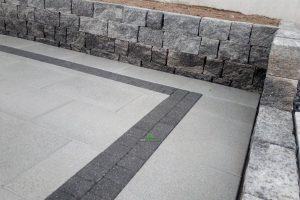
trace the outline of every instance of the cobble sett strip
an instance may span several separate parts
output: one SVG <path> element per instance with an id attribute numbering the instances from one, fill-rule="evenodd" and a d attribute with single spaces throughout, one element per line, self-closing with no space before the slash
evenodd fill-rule
<path id="1" fill-rule="evenodd" d="M 276 31 L 276 27 L 216 19 L 204 17 L 199 17 L 158 11 L 102 2 L 95 2 L 84 0 L 30 0 L 26 1 L 14 0 L 0 3 L 0 33 L 9 35 L 86 53 L 139 66 L 212 82 L 261 93 L 268 63 L 271 44 Z M 248 64 L 255 71 L 251 75 L 251 81 L 240 79 L 229 79 L 221 73 L 214 74 L 206 73 L 202 69 L 206 67 L 206 59 L 214 59 L 242 64 Z M 200 62 L 190 66 L 180 62 L 172 63 L 174 54 L 168 52 L 175 52 L 187 60 L 194 56 L 203 57 L 204 62 Z M 101 38 L 96 46 L 90 45 L 91 38 Z M 238 73 L 248 73 L 248 69 L 241 68 Z"/>
<path id="2" fill-rule="evenodd" d="M 170 95 L 170 96 L 158 105 L 131 128 L 100 154 L 48 197 L 47 200 L 67 200 L 80 199 L 85 200 L 98 199 L 114 199 L 150 157 L 186 114 L 201 97 L 201 94 L 191 92 L 149 82 L 129 77 L 82 65 L 26 51 L 0 45 L 0 51 L 60 66 L 79 71 L 102 77 L 128 84 L 148 89 Z M 158 140 L 152 141 L 148 141 L 144 139 L 148 133 L 152 133 L 156 136 Z"/>

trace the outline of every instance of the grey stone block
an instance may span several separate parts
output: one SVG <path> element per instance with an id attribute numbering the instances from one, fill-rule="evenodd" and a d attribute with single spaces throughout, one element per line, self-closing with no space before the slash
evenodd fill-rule
<path id="1" fill-rule="evenodd" d="M 129 43 L 130 42 L 126 41 L 116 39 L 115 42 L 115 53 L 118 54 L 126 56 L 128 55 Z"/>
<path id="2" fill-rule="evenodd" d="M 1 18 L 0 16 L 0 29 L 1 31 L 5 31 L 5 22 L 4 18 Z"/>
<path id="3" fill-rule="evenodd" d="M 170 51 L 168 55 L 168 66 L 181 67 L 193 67 L 197 66 L 202 67 L 204 64 L 204 58 L 203 56 L 190 54 L 177 52 Z"/>
<path id="4" fill-rule="evenodd" d="M 153 69 L 156 70 L 165 72 L 172 73 L 172 75 L 175 71 L 175 67 L 171 67 L 157 63 L 153 62 L 149 62 L 143 61 L 141 66 L 145 68 Z"/>
<path id="5" fill-rule="evenodd" d="M 95 3 L 84 0 L 72 0 L 72 13 L 78 15 L 78 16 L 93 17 L 93 10 L 94 4 Z"/>
<path id="6" fill-rule="evenodd" d="M 60 27 L 65 28 L 79 28 L 79 17 L 77 15 L 73 14 L 69 14 L 61 13 L 60 16 Z"/>
<path id="7" fill-rule="evenodd" d="M 254 73 L 254 68 L 253 66 L 236 63 L 229 62 L 225 62 L 225 65 L 224 65 L 222 77 L 223 77 L 229 80 L 233 80 L 245 86 L 252 84 L 253 77 Z"/>
<path id="8" fill-rule="evenodd" d="M 256 197 L 252 195 L 247 194 L 243 194 L 241 198 L 241 200 L 263 200 L 263 199 Z"/>
<path id="9" fill-rule="evenodd" d="M 119 60 L 121 62 L 122 62 L 138 66 L 141 66 L 141 59 L 135 58 L 136 57 L 126 56 L 120 55 Z"/>
<path id="10" fill-rule="evenodd" d="M 258 114 L 254 131 L 253 140 L 257 140 L 262 142 L 266 142 L 271 144 L 275 144 L 284 147 L 296 150 L 295 137 L 293 133 L 293 117 L 291 112 L 283 111 L 267 106 L 260 105 L 259 112 Z"/>
<path id="11" fill-rule="evenodd" d="M 221 41 L 219 50 L 219 54 L 218 57 L 222 59 L 229 60 L 233 62 L 246 63 L 248 63 L 248 59 L 250 52 L 250 45 L 246 44 L 238 44 L 233 42 L 227 41 Z"/>
<path id="12" fill-rule="evenodd" d="M 67 44 L 71 45 L 73 47 L 80 48 L 78 49 L 84 48 L 85 44 L 85 33 L 70 29 L 67 29 Z"/>
<path id="13" fill-rule="evenodd" d="M 51 194 L 51 195 L 46 198 L 46 200 L 59 200 L 66 199 L 71 200 L 75 200 L 77 199 L 72 196 L 73 195 L 67 194 L 67 193 L 60 190 L 56 190 L 56 191 Z"/>
<path id="14" fill-rule="evenodd" d="M 240 22 L 232 22 L 230 32 L 229 38 L 230 40 L 231 41 L 243 44 L 248 44 L 250 40 L 250 36 L 252 28 L 252 24 L 248 23 Z"/>
<path id="15" fill-rule="evenodd" d="M 94 182 L 94 183 L 99 181 L 102 177 L 103 178 L 108 171 L 108 169 L 103 167 L 99 163 L 95 162 L 92 161 L 83 168 L 78 172 L 77 171 L 76 176 L 80 177 L 86 180 Z"/>
<path id="16" fill-rule="evenodd" d="M 85 17 L 81 17 L 80 20 L 80 31 L 97 35 L 107 36 L 107 21 L 105 21 L 95 18 Z"/>
<path id="17" fill-rule="evenodd" d="M 51 10 L 58 11 L 64 13 L 71 13 L 71 8 L 72 0 L 45 0 L 45 8 Z"/>
<path id="18" fill-rule="evenodd" d="M 228 86 L 231 84 L 231 81 L 225 78 L 221 78 L 213 77 L 212 82 L 214 83 L 223 85 Z"/>
<path id="19" fill-rule="evenodd" d="M 298 177 L 295 151 L 281 147 L 276 145 L 265 143 L 254 142 L 251 147 L 249 161 L 248 166 L 246 170 L 245 179 L 243 188 L 243 192 L 257 197 L 263 199 L 288 199 L 299 200 L 299 192 Z"/>
<path id="20" fill-rule="evenodd" d="M 43 9 L 45 8 L 44 1 L 45 0 L 27 0 L 27 5 L 30 7 L 38 8 Z"/>
<path id="21" fill-rule="evenodd" d="M 148 61 L 148 63 L 151 59 L 151 46 L 147 45 L 145 45 L 138 43 L 130 43 L 129 46 L 129 56 L 135 58 L 145 61 Z"/>
<path id="22" fill-rule="evenodd" d="M 115 199 L 115 198 L 119 193 L 122 189 L 121 185 L 118 184 L 111 180 L 107 178 L 103 178 L 103 179 L 96 184 L 96 186 L 89 192 L 99 197 L 96 199 L 101 199 L 99 198 L 110 200 Z M 86 194 L 89 195 L 89 194 L 90 193 Z"/>
<path id="23" fill-rule="evenodd" d="M 203 74 L 208 75 L 215 77 L 220 77 L 223 69 L 223 62 L 222 60 L 208 59 L 207 59 L 205 64 Z"/>
<path id="24" fill-rule="evenodd" d="M 107 178 L 113 181 L 119 185 L 124 186 L 128 183 L 133 176 L 134 176 L 135 172 L 125 168 L 117 165 L 106 174 L 106 178 Z"/>
<path id="25" fill-rule="evenodd" d="M 55 36 L 55 28 L 54 26 L 46 25 L 44 27 L 45 38 L 50 40 L 54 40 Z"/>
<path id="26" fill-rule="evenodd" d="M 168 53 L 167 49 L 160 48 L 154 47 L 152 49 L 152 57 L 151 62 L 161 65 L 166 65 L 167 63 L 167 53 Z"/>
<path id="27" fill-rule="evenodd" d="M 48 9 L 35 9 L 35 18 L 36 22 L 46 25 L 60 26 L 59 25 L 59 12 L 47 10 Z"/>
<path id="28" fill-rule="evenodd" d="M 56 27 L 55 34 L 55 41 L 57 41 L 61 43 L 66 44 L 67 40 L 67 29 L 65 28 Z"/>
<path id="29" fill-rule="evenodd" d="M 261 93 L 262 93 L 263 88 L 266 75 L 267 71 L 266 69 L 257 67 L 256 68 L 254 75 L 253 82 L 253 86 L 256 90 L 257 91 Z"/>
<path id="30" fill-rule="evenodd" d="M 148 45 L 159 47 L 162 47 L 163 38 L 163 34 L 164 35 L 162 30 L 156 30 L 146 27 L 140 27 L 139 32 L 138 38 L 138 42 Z"/>
<path id="31" fill-rule="evenodd" d="M 266 47 L 270 47 L 271 45 L 276 32 L 278 29 L 277 27 L 262 25 L 253 24 L 252 32 L 250 40 L 251 45 L 254 45 Z"/>
<path id="32" fill-rule="evenodd" d="M 18 16 L 17 5 L 2 3 L 0 5 L 0 17 L 4 17 L 4 18 L 12 20 L 13 19 L 17 19 Z"/>
<path id="33" fill-rule="evenodd" d="M 150 10 L 152 11 L 148 11 L 146 22 L 146 26 L 151 28 L 154 29 L 162 29 L 163 21 L 163 13 L 161 12 Z"/>
<path id="34" fill-rule="evenodd" d="M 109 52 L 113 53 L 115 48 L 115 39 L 109 38 L 105 36 L 99 36 L 95 35 L 87 34 L 86 39 L 86 48 L 89 49 L 95 49 L 102 50 L 102 52 Z"/>
<path id="35" fill-rule="evenodd" d="M 36 38 L 36 41 L 44 44 L 55 46 L 59 46 L 59 42 L 45 38 Z"/>
<path id="36" fill-rule="evenodd" d="M 201 41 L 200 50 L 199 49 L 199 54 L 204 55 L 211 59 L 215 59 L 217 57 L 218 53 L 219 44 L 219 40 L 216 40 L 203 37 Z"/>
<path id="37" fill-rule="evenodd" d="M 281 110 L 290 111 L 290 113 L 293 109 L 293 104 L 297 89 L 297 81 L 295 80 L 288 79 L 279 77 L 269 76 L 267 75 L 265 82 L 264 90 L 261 99 L 261 105 L 264 105 L 274 107 Z"/>
<path id="38" fill-rule="evenodd" d="M 91 55 L 92 55 L 105 58 L 112 60 L 117 60 L 119 59 L 119 55 L 117 54 L 105 51 L 104 50 L 95 48 L 96 49 L 92 49 L 91 51 Z"/>
<path id="39" fill-rule="evenodd" d="M 118 163 L 118 165 L 130 170 L 134 172 L 136 172 L 143 166 L 144 162 L 142 159 L 138 159 L 140 158 L 127 154 L 129 155 L 127 155 L 121 159 Z"/>
<path id="40" fill-rule="evenodd" d="M 270 55 L 270 48 L 260 47 L 256 46 L 252 46 L 250 52 L 249 63 L 252 65 L 262 68 L 267 69 L 268 67 L 269 53 Z"/>
<path id="41" fill-rule="evenodd" d="M 124 8 L 123 15 L 123 22 L 125 23 L 134 25 L 139 26 L 145 26 L 146 24 L 146 19 L 147 11 L 149 11 L 144 9 L 138 8 L 129 7 L 125 6 Z"/>
<path id="42" fill-rule="evenodd" d="M 131 147 L 135 146 L 136 144 L 139 140 L 140 139 L 132 135 L 128 134 L 125 134 L 123 135 L 119 138 L 117 139 L 116 143 L 120 144 L 124 146 Z"/>
<path id="43" fill-rule="evenodd" d="M 5 0 L 5 3 L 10 4 L 16 5 L 20 5 L 21 4 L 20 0 Z M 0 2 L 1 2 L 1 1 L 0 0 Z"/>
<path id="44" fill-rule="evenodd" d="M 18 13 L 18 18 L 24 20 L 30 21 L 34 21 L 34 8 L 29 7 L 19 6 Z"/>
<path id="45" fill-rule="evenodd" d="M 138 26 L 127 24 L 115 22 L 110 21 L 108 25 L 108 35 L 109 37 L 118 39 L 133 42 L 137 42 L 138 32 Z"/>
<path id="46" fill-rule="evenodd" d="M 44 26 L 41 24 L 34 22 L 29 22 L 27 23 L 28 31 L 28 35 L 33 36 L 40 38 L 43 38 L 44 36 Z"/>
<path id="47" fill-rule="evenodd" d="M 269 58 L 268 73 L 271 75 L 286 78 L 295 79 L 299 80 L 300 78 L 299 64 L 300 62 L 300 44 L 299 40 L 275 37 L 271 50 Z"/>
<path id="48" fill-rule="evenodd" d="M 133 127 L 129 129 L 125 134 L 126 135 L 128 135 L 139 139 L 145 136 L 148 132 L 142 129 L 139 129 L 135 127 Z"/>
<path id="49" fill-rule="evenodd" d="M 115 157 L 120 159 L 126 155 L 129 151 L 131 148 L 132 147 L 125 146 L 119 143 L 115 142 L 109 146 L 105 151 L 106 152 Z"/>
<path id="50" fill-rule="evenodd" d="M 71 178 L 65 183 L 60 187 L 60 190 L 72 195 L 73 196 L 76 198 L 80 198 L 84 196 L 84 194 L 85 194 L 93 187 L 94 183 L 93 181 L 90 181 L 82 178 L 78 176 L 74 176 Z"/>
<path id="51" fill-rule="evenodd" d="M 113 155 L 106 153 L 108 152 L 103 152 L 100 154 L 93 160 L 90 162 L 94 162 L 94 165 L 98 165 L 103 167 L 109 170 L 110 169 L 115 165 L 116 165 L 120 158 L 112 156 Z"/>
<path id="52" fill-rule="evenodd" d="M 22 35 L 26 35 L 27 34 L 27 30 L 26 21 L 22 20 L 5 20 L 6 26 L 6 30 L 13 33 L 17 33 Z"/>
<path id="53" fill-rule="evenodd" d="M 204 78 L 206 81 L 207 77 L 209 79 L 208 81 L 212 78 L 207 75 L 203 75 L 203 67 L 199 66 L 194 66 L 196 67 L 176 67 L 175 70 L 175 74 L 176 74 L 188 77 L 199 79 L 203 80 Z M 179 122 L 173 119 L 171 119 L 170 118 L 169 123 L 173 123 L 176 124 Z M 166 121 L 162 121 L 162 122 L 167 123 Z"/>
<path id="54" fill-rule="evenodd" d="M 160 142 L 158 141 L 145 142 L 147 141 L 143 142 L 139 142 L 139 144 L 132 149 L 128 154 L 139 158 L 145 160 L 147 160 L 153 153 L 158 147 L 160 144 Z"/>
<path id="55" fill-rule="evenodd" d="M 186 53 L 194 54 L 198 54 L 201 40 L 201 38 L 196 36 L 189 36 L 183 35 L 179 33 L 165 32 L 164 35 L 163 43 L 163 47 L 169 49 Z"/>
<path id="56" fill-rule="evenodd" d="M 185 33 L 194 35 L 198 35 L 200 20 L 202 19 L 199 17 L 191 16 L 176 14 L 169 13 L 165 13 L 164 16 L 164 24 L 163 29 L 167 31 L 181 33 Z"/>
<path id="57" fill-rule="evenodd" d="M 213 39 L 223 40 L 227 40 L 229 36 L 229 34 L 231 23 L 230 21 L 216 19 L 210 18 L 202 18 L 200 25 L 199 31 L 199 35 L 205 37 Z"/>
<path id="58" fill-rule="evenodd" d="M 121 22 L 123 17 L 123 10 L 124 6 L 120 5 L 111 4 L 103 2 L 95 2 L 94 5 L 94 17 L 96 17 L 103 20 L 109 20 Z"/>

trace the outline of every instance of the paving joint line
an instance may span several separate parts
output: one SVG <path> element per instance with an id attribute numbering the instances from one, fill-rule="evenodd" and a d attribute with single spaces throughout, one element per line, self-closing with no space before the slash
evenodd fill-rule
<path id="1" fill-rule="evenodd" d="M 164 100 L 121 136 L 106 149 L 102 152 L 55 191 L 46 198 L 46 200 L 68 200 L 109 199 L 114 199 L 124 188 L 160 145 L 200 98 L 202 94 L 192 92 L 156 83 L 146 81 L 88 66 L 27 51 L 11 47 L 0 45 L 0 51 L 63 67 L 93 75 L 150 90 L 169 95 L 169 97 Z"/>

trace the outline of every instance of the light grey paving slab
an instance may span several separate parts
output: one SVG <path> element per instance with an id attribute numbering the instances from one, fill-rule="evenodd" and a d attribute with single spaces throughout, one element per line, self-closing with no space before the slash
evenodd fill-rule
<path id="1" fill-rule="evenodd" d="M 239 178 L 235 176 L 204 166 L 194 162 L 195 159 L 191 160 L 184 157 L 179 157 L 161 148 L 159 148 L 147 162 L 143 167 L 133 178 L 118 196 L 116 200 L 129 200 L 141 199 L 145 200 L 156 199 L 162 199 L 166 200 L 177 199 L 185 199 L 189 200 L 202 199 L 208 199 L 212 200 L 223 199 L 230 200 L 235 199 L 239 183 Z"/>
<path id="2" fill-rule="evenodd" d="M 4 35 L 1 35 L 0 40 L 1 45 L 4 45 L 16 48 L 23 48 L 25 47 L 37 45 L 39 43 L 31 41 L 18 38 Z"/>
<path id="3" fill-rule="evenodd" d="M 80 143 L 75 142 L 71 142 L 51 155 L 46 159 L 41 162 L 18 177 L 8 184 L 4 185 L 6 189 L 10 190 L 26 199 L 37 200 L 44 199 L 52 192 L 69 178 L 81 168 L 84 166 L 98 154 L 98 152 L 92 149 L 87 145 Z"/>
<path id="4" fill-rule="evenodd" d="M 52 131 L 27 123 L 18 122 L 16 126 L 12 121 L 9 125 L 5 125 L 6 129 L 2 132 L 1 130 L 0 153 L 0 161 L 1 165 L 0 170 L 0 183 L 3 184 L 9 183 L 12 180 L 17 176 L 33 166 L 64 145 L 70 141 L 64 137 L 59 137 Z"/>
<path id="5" fill-rule="evenodd" d="M 12 192 L 11 192 L 7 190 L 3 189 L 0 187 L 0 196 L 2 199 L 9 200 L 25 200 L 23 199 Z"/>
<path id="6" fill-rule="evenodd" d="M 0 68 L 7 65 L 18 62 L 18 56 L 17 56 L 10 54 L 2 52 L 0 52 L 0 58 L 1 62 L 0 64 Z"/>
<path id="7" fill-rule="evenodd" d="M 0 111 L 7 113 L 22 119 L 29 120 L 40 115 L 63 105 L 71 101 L 71 99 L 66 97 L 52 95 L 44 91 L 36 90 L 29 90 L 23 92 L 4 96 L 0 96 Z"/>
<path id="8" fill-rule="evenodd" d="M 134 87 L 123 84 L 119 84 L 109 80 L 98 77 L 93 79 L 89 79 L 81 77 L 77 77 L 62 81 L 44 88 L 42 90 L 56 94 L 78 100 L 90 103 L 104 107 L 110 110 L 115 111 L 123 107 L 133 101 L 137 98 L 143 95 L 145 93 L 150 91 L 144 91 L 139 88 Z"/>

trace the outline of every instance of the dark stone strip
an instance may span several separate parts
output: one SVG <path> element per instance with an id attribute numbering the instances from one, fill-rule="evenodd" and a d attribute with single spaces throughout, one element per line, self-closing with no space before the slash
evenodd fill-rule
<path id="1" fill-rule="evenodd" d="M 162 93 L 170 95 L 171 94 L 177 89 L 175 88 L 155 83 L 142 80 L 114 73 L 84 65 L 51 57 L 19 49 L 6 46 L 0 45 L 0 51 L 28 58 L 47 63 L 63 67 L 82 72 L 109 79 L 113 80 L 127 84 L 143 88 Z"/>
<path id="2" fill-rule="evenodd" d="M 202 95 L 200 94 L 174 88 L 133 78 L 82 65 L 30 52 L 0 45 L 0 51 L 60 66 L 113 80 L 167 94 L 171 95 L 158 105 L 112 144 L 78 172 L 54 192 L 45 199 L 50 200 L 91 200 L 95 199 L 99 200 L 103 199 L 108 200 L 113 199 L 117 196 L 165 139 L 199 99 Z"/>

